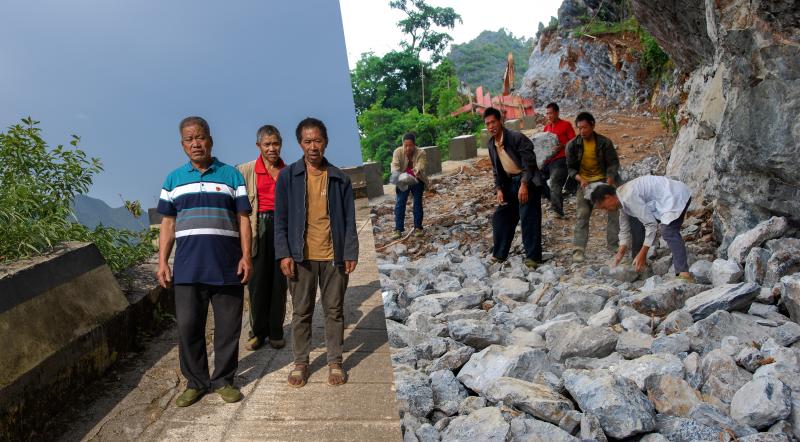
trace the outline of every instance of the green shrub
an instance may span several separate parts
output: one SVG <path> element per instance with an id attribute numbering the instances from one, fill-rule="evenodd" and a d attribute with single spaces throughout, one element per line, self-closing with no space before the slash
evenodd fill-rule
<path id="1" fill-rule="evenodd" d="M 116 273 L 151 256 L 154 251 L 151 241 L 156 233 L 152 231 L 134 232 L 99 226 L 93 230 L 70 220 L 75 218 L 70 208 L 74 195 L 88 192 L 94 175 L 103 169 L 98 158 L 88 158 L 84 152 L 77 148 L 80 138 L 73 134 L 69 149 L 61 145 L 51 150 L 41 136 L 39 122 L 28 117 L 19 124 L 10 126 L 5 134 L 0 132 L 0 221 L 5 233 L 0 236 L 0 263 L 49 252 L 62 243 L 68 241 L 92 241 L 97 245 L 112 270 Z M 126 206 L 136 207 L 138 203 L 127 203 Z"/>
<path id="2" fill-rule="evenodd" d="M 641 60 L 642 64 L 647 71 L 650 78 L 657 80 L 663 80 L 666 75 L 670 73 L 672 64 L 668 55 L 660 46 L 654 37 L 642 29 L 640 33 L 640 38 L 643 50 Z"/>

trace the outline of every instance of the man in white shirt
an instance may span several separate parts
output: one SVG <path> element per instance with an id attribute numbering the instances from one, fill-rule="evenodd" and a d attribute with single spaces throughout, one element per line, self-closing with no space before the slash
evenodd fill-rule
<path id="1" fill-rule="evenodd" d="M 591 199 L 594 206 L 607 211 L 619 210 L 620 216 L 619 249 L 615 257 L 615 265 L 619 264 L 632 241 L 632 227 L 640 232 L 633 232 L 634 237 L 641 235 L 643 229 L 643 243 L 639 250 L 635 250 L 638 245 L 633 241 L 634 255 L 633 263 L 637 271 L 642 271 L 646 265 L 647 253 L 655 241 L 656 231 L 660 226 L 662 235 L 671 251 L 675 270 L 681 279 L 691 281 L 685 244 L 679 232 L 691 200 L 691 191 L 684 183 L 661 176 L 652 176 L 648 175 L 637 178 L 617 188 L 607 185 L 598 186 L 591 194 Z"/>

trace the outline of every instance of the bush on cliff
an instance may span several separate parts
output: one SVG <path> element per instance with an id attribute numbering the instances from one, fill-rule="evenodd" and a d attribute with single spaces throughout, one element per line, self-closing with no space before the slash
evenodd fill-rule
<path id="1" fill-rule="evenodd" d="M 92 177 L 103 169 L 98 158 L 89 158 L 78 146 L 80 138 L 74 134 L 68 148 L 61 145 L 51 149 L 42 138 L 38 122 L 29 117 L 18 124 L 10 126 L 5 134 L 0 131 L 0 223 L 3 227 L 3 233 L 0 237 L 0 262 L 11 261 L 30 256 L 46 253 L 66 241 L 90 241 L 96 244 L 113 271 L 117 273 L 146 259 L 155 252 L 151 242 L 156 231 L 135 232 L 110 228 L 101 225 L 92 230 L 76 222 L 70 207 L 75 195 L 87 192 L 92 183 Z M 138 207 L 133 202 L 130 207 Z"/>

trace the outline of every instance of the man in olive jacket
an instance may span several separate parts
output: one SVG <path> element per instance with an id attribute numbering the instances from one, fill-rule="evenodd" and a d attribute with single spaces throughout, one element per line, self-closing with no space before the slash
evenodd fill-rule
<path id="1" fill-rule="evenodd" d="M 403 138 L 403 145 L 394 150 L 391 166 L 391 173 L 406 173 L 413 176 L 417 179 L 417 183 L 405 190 L 396 189 L 395 222 L 394 238 L 397 239 L 401 237 L 404 230 L 406 207 L 409 193 L 413 195 L 413 212 L 414 232 L 415 236 L 422 236 L 423 206 L 422 202 L 424 189 L 428 184 L 425 172 L 426 164 L 426 153 L 417 147 L 415 133 L 406 133 Z"/>
<path id="2" fill-rule="evenodd" d="M 578 130 L 578 135 L 566 145 L 566 159 L 569 178 L 574 179 L 579 184 L 576 196 L 576 224 L 574 230 L 574 241 L 573 262 L 583 262 L 585 258 L 585 251 L 588 240 L 589 223 L 593 207 L 588 197 L 596 183 L 616 186 L 620 184 L 619 169 L 619 160 L 614 146 L 611 140 L 604 136 L 594 132 L 595 120 L 589 112 L 580 112 L 576 118 L 576 126 Z M 616 250 L 618 246 L 619 224 L 619 216 L 618 211 L 609 211 L 608 215 L 607 232 L 607 247 L 611 250 Z"/>

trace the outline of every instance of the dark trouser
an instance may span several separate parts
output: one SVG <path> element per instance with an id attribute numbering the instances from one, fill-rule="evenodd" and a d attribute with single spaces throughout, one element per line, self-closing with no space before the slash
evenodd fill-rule
<path id="1" fill-rule="evenodd" d="M 243 286 L 238 285 L 176 284 L 175 289 L 176 316 L 179 338 L 179 356 L 181 372 L 188 381 L 188 388 L 203 390 L 211 388 L 217 389 L 227 385 L 233 385 L 235 373 L 238 365 L 238 352 L 242 318 Z M 209 378 L 205 334 L 209 301 L 214 311 L 214 372 Z"/>
<path id="2" fill-rule="evenodd" d="M 574 230 L 574 248 L 585 251 L 588 241 L 590 219 L 593 208 L 591 202 L 584 197 L 586 189 L 579 187 L 576 194 L 576 222 Z M 619 245 L 619 215 L 618 211 L 607 212 L 607 226 L 606 230 L 607 242 L 607 247 L 611 250 L 616 250 Z"/>
<path id="3" fill-rule="evenodd" d="M 274 245 L 274 211 L 258 213 L 257 238 L 257 252 L 253 260 L 253 274 L 248 284 L 250 307 L 250 337 L 268 338 L 274 340 L 283 339 L 283 324 L 285 317 L 286 295 L 287 286 L 286 279 L 280 269 L 279 262 L 275 260 Z"/>
<path id="4" fill-rule="evenodd" d="M 687 250 L 683 239 L 680 232 L 687 211 L 691 203 L 691 198 L 686 205 L 680 216 L 669 224 L 659 224 L 660 231 L 671 252 L 673 264 L 676 273 L 688 272 L 689 270 Z M 631 217 L 632 249 L 633 256 L 638 253 L 642 246 L 644 241 L 645 230 L 644 226 L 636 217 Z M 639 240 L 637 245 L 637 233 Z"/>
<path id="5" fill-rule="evenodd" d="M 317 287 L 319 287 L 321 302 L 325 316 L 325 332 L 328 363 L 342 363 L 344 332 L 343 303 L 349 277 L 345 272 L 343 267 L 338 267 L 331 261 L 313 261 L 307 260 L 296 264 L 296 278 L 287 280 L 292 298 L 292 329 L 293 335 L 292 344 L 295 364 L 308 364 L 311 345 L 312 329 L 312 323 Z"/>
<path id="6" fill-rule="evenodd" d="M 413 196 L 413 220 L 415 228 L 422 228 L 423 213 L 422 200 L 424 188 L 424 184 L 420 181 L 403 192 L 396 188 L 395 223 L 395 230 L 400 231 L 404 231 L 404 226 L 407 200 L 410 192 Z"/>
<path id="7" fill-rule="evenodd" d="M 546 166 L 549 171 L 549 177 L 550 199 L 553 209 L 559 214 L 564 216 L 563 201 L 564 194 L 563 190 L 568 176 L 568 171 L 565 158 L 560 158 L 550 163 Z"/>
<path id="8" fill-rule="evenodd" d="M 521 227 L 523 244 L 527 258 L 537 262 L 542 262 L 541 219 L 541 202 L 540 189 L 532 184 L 528 184 L 528 203 L 519 205 L 518 194 L 521 178 L 521 174 L 511 178 L 511 183 L 502 190 L 506 204 L 497 207 L 492 219 L 494 244 L 493 255 L 496 259 L 505 260 L 508 256 L 514 236 L 517 224 L 521 220 Z"/>

